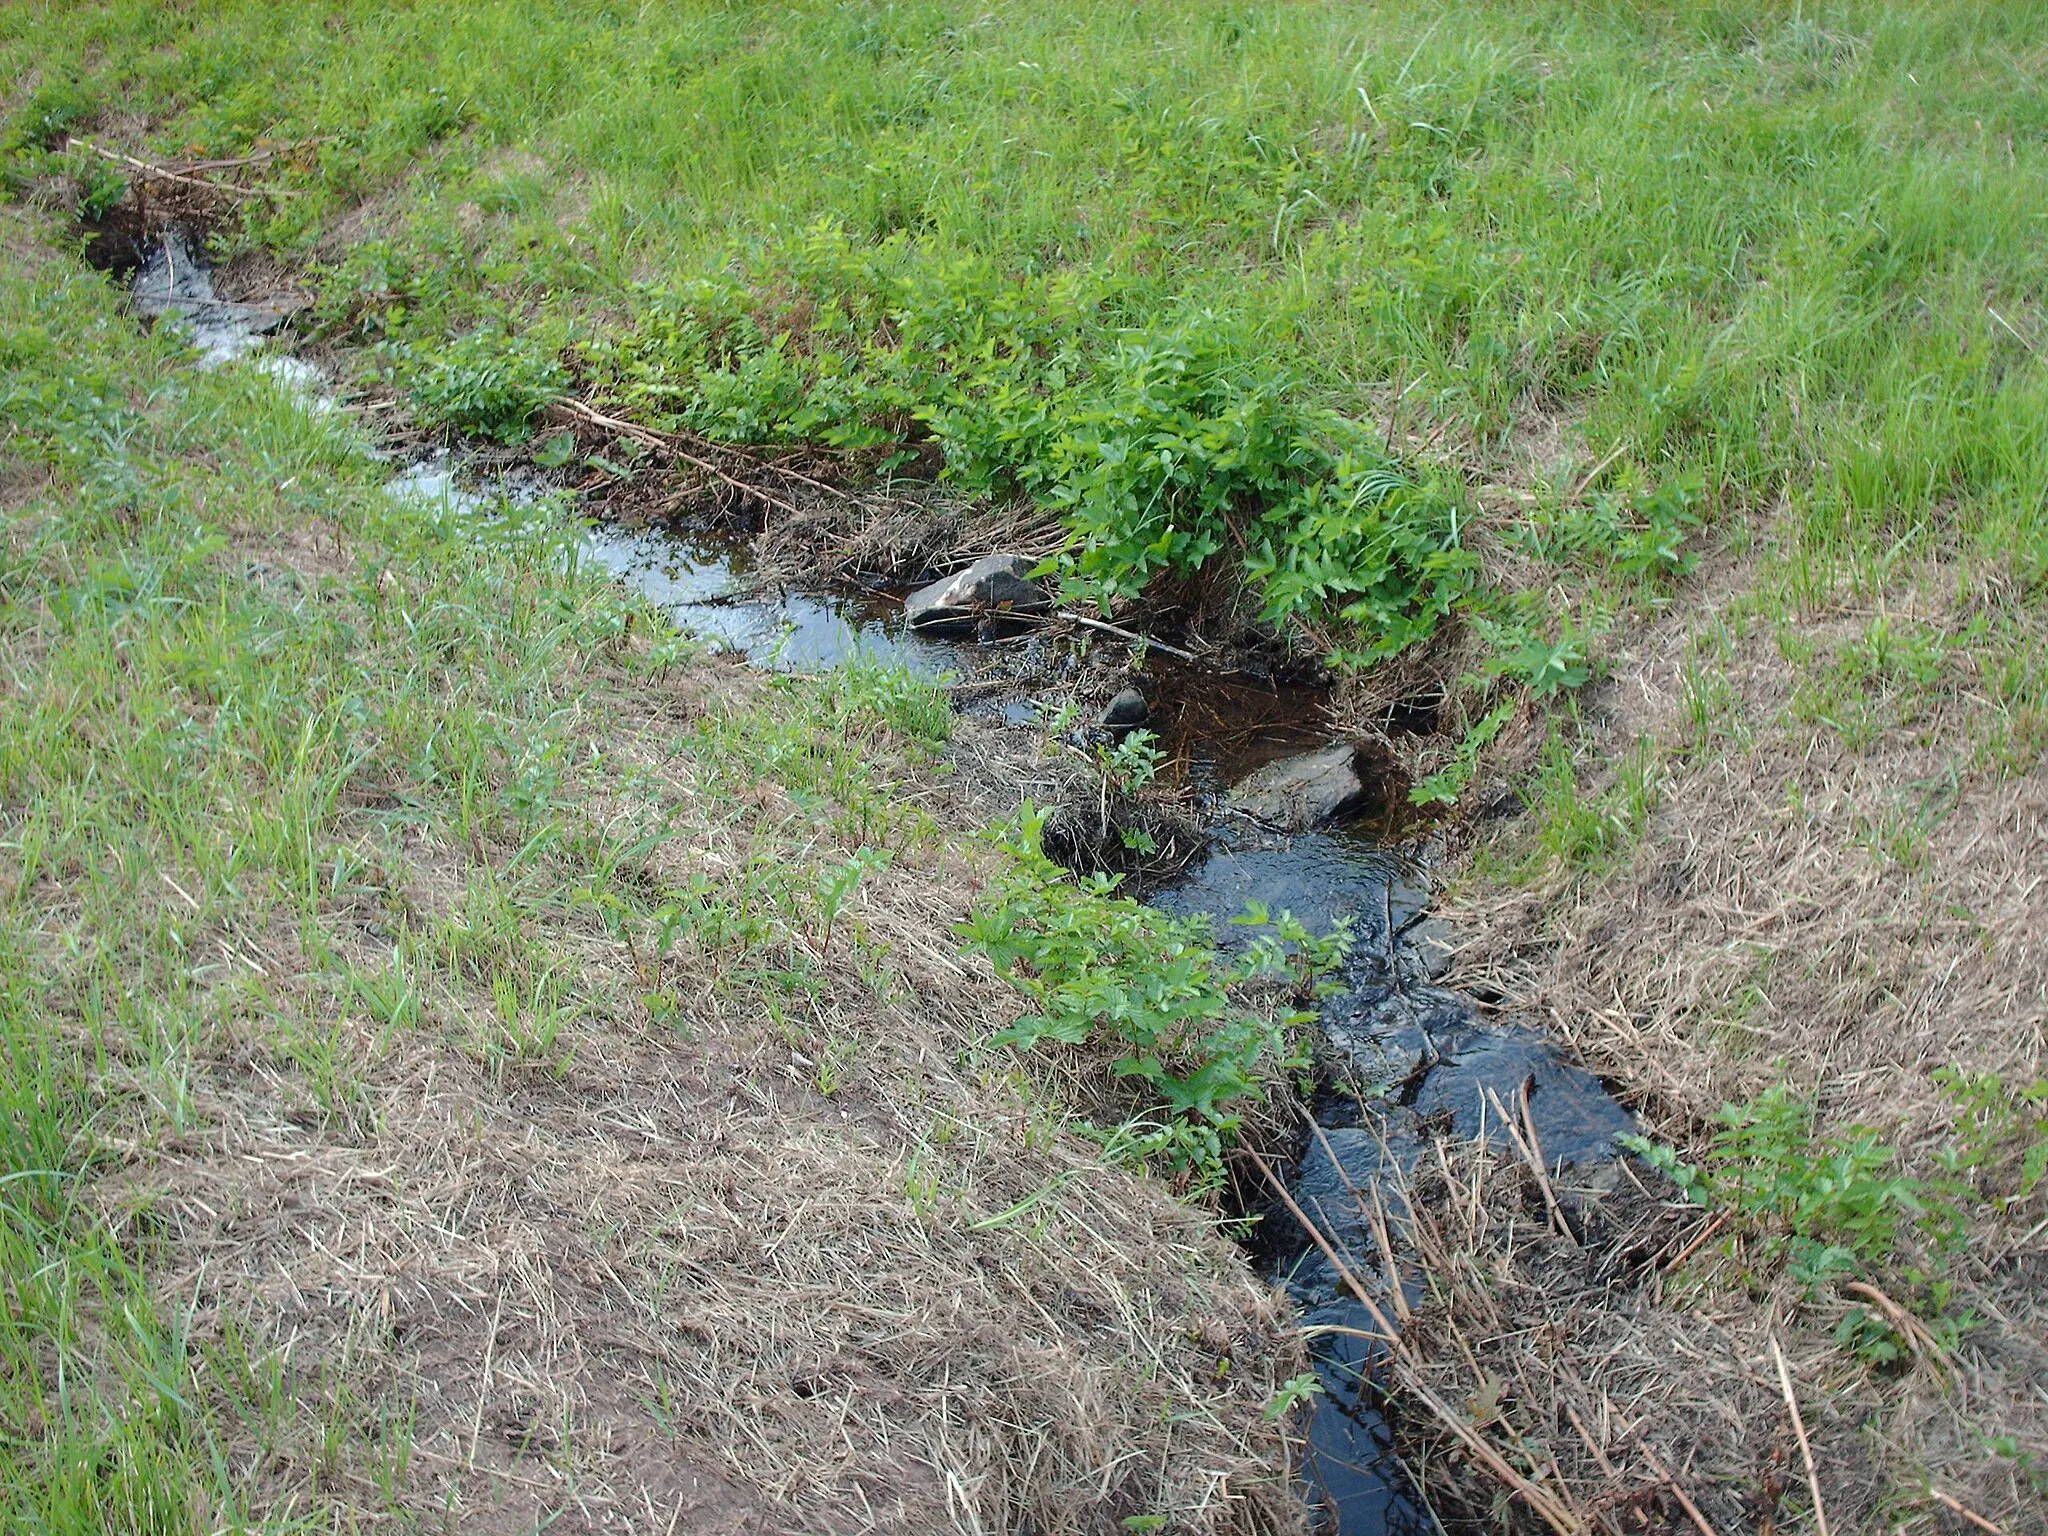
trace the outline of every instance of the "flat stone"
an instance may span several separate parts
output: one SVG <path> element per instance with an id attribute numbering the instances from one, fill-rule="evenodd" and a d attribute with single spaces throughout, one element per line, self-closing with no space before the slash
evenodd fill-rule
<path id="1" fill-rule="evenodd" d="M 912 593 L 905 601 L 906 618 L 911 627 L 926 630 L 954 627 L 969 628 L 984 618 L 1003 614 L 1041 612 L 1052 606 L 1049 594 L 1030 576 L 1037 562 L 1020 555 L 989 555 L 963 570 Z"/>
<path id="2" fill-rule="evenodd" d="M 1126 688 L 1115 695 L 1105 707 L 1100 718 L 1100 724 L 1104 729 L 1123 735 L 1145 725 L 1149 718 L 1149 706 L 1143 695 L 1134 688 Z"/>
<path id="3" fill-rule="evenodd" d="M 1419 980 L 1436 981 L 1449 970 L 1458 946 L 1452 926 L 1440 917 L 1430 916 L 1422 919 L 1403 931 L 1399 940 L 1400 960 L 1403 970 Z"/>
<path id="4" fill-rule="evenodd" d="M 1255 771 L 1231 789 L 1227 803 L 1233 809 L 1279 831 L 1303 831 L 1334 819 L 1364 800 L 1367 788 L 1358 771 L 1356 747 L 1348 743 L 1339 743 L 1323 749 L 1274 762 Z"/>

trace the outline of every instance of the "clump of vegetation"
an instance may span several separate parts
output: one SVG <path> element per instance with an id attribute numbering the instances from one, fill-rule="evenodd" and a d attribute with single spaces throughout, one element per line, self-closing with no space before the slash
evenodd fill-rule
<path id="1" fill-rule="evenodd" d="M 1900 1239 L 1910 1231 L 1930 1240 L 1937 1251 L 1956 1243 L 1963 1221 L 1948 1192 L 1900 1170 L 1897 1155 L 1874 1128 L 1861 1125 L 1818 1131 L 1813 1106 L 1780 1084 L 1744 1103 L 1725 1106 L 1700 1164 L 1687 1164 L 1672 1150 L 1635 1137 L 1627 1142 L 1699 1204 L 1735 1212 L 1757 1225 L 1766 1262 L 1780 1263 L 1811 1292 L 1832 1280 L 1898 1262 Z"/>
<path id="2" fill-rule="evenodd" d="M 528 338 L 483 327 L 439 346 L 396 348 L 397 369 L 421 424 L 516 444 L 530 439 L 534 418 L 563 393 L 568 375 L 559 361 Z"/>
<path id="3" fill-rule="evenodd" d="M 1150 1092 L 1133 1117 L 1103 1132 L 1112 1148 L 1139 1159 L 1156 1157 L 1206 1188 L 1221 1179 L 1223 1148 L 1242 1126 L 1245 1110 L 1305 1062 L 1299 1034 L 1347 946 L 1344 934 L 1315 937 L 1287 913 L 1249 912 L 1237 921 L 1261 931 L 1236 959 L 1219 956 L 1207 918 L 1176 918 L 1115 893 L 1115 879 L 1099 875 L 1077 882 L 1045 856 L 1038 843 L 1044 815 L 1030 809 L 998 839 L 1007 863 L 960 930 L 969 950 L 986 955 L 1005 979 L 1029 999 L 1032 1009 L 990 1042 L 1027 1051 L 1044 1043 L 1078 1047 L 1101 1042 L 1117 1052 L 1113 1070 Z M 1282 995 L 1255 1001 L 1246 994 L 1279 979 Z"/>

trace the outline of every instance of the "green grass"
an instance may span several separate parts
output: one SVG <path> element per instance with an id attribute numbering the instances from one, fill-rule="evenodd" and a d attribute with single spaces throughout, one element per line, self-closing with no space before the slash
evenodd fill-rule
<path id="1" fill-rule="evenodd" d="M 739 441 L 822 441 L 888 470 L 914 440 L 935 440 L 959 489 L 1058 509 L 1076 593 L 1122 601 L 1175 574 L 1227 561 L 1295 631 L 1363 666 L 1454 625 L 1480 640 L 1459 700 L 1466 732 L 1423 792 L 1455 800 L 1527 699 L 1547 717 L 1519 853 L 1482 867 L 1527 881 L 1560 867 L 1595 880 L 1623 866 L 1683 775 L 1795 735 L 1866 757 L 1913 740 L 1950 766 L 1857 809 L 1844 851 L 1912 877 L 1969 785 L 2036 772 L 2048 739 L 2039 591 L 2048 574 L 2047 4 L 1300 3 L 623 5 L 468 1 L 344 9 L 281 3 L 25 5 L 0 11 L 6 175 L 13 193 L 104 213 L 123 189 L 68 133 L 171 158 L 288 150 L 249 173 L 270 191 L 215 229 L 220 254 L 262 246 L 306 265 L 320 331 L 399 385 L 426 422 L 520 442 L 551 393 L 573 387 L 636 419 Z M 662 817 L 592 824 L 572 810 L 603 765 L 603 727 L 562 680 L 589 666 L 653 674 L 682 654 L 571 566 L 546 516 L 480 534 L 393 511 L 345 436 L 243 379 L 173 370 L 169 344 L 132 339 L 100 288 L 7 270 L 0 338 L 10 450 L 56 487 L 8 525 L 0 604 L 11 681 L 0 712 L 6 1123 L 7 1371 L 0 1383 L 0 1488 L 11 1522 L 54 1529 L 236 1525 L 249 1448 L 283 1438 L 291 1393 L 261 1351 L 186 1347 L 180 1313 L 151 1288 L 149 1223 L 108 1224 L 84 1196 L 103 1150 L 197 1122 L 193 1065 L 227 1033 L 251 1028 L 314 1113 L 340 1125 L 371 1113 L 364 1075 L 413 1030 L 459 1028 L 502 1071 L 554 1071 L 595 987 L 553 940 L 573 917 L 631 948 L 647 1014 L 690 1031 L 671 984 L 686 955 L 802 1037 L 799 1001 L 838 952 L 885 994 L 888 967 L 843 917 L 851 890 L 932 834 L 863 753 L 942 739 L 944 706 L 887 674 L 799 686 L 767 712 L 709 715 L 676 739 L 735 806 L 771 772 L 803 825 L 715 875 L 651 892 L 636 878 Z M 1573 697 L 1611 662 L 1614 637 L 1677 601 L 1710 553 L 1742 563 L 1741 583 L 1683 650 L 1676 735 L 1603 743 Z M 1873 1254 L 1891 1239 L 1893 1166 L 1821 1116 L 1791 1117 L 1724 1168 L 1806 1171 L 1814 1147 L 1842 1152 Z M 2037 1179 L 2038 1092 L 1980 1090 L 1950 1150 Z M 416 923 L 399 897 L 408 826 L 478 857 L 452 910 Z M 314 580 L 250 564 L 248 534 L 291 527 L 351 540 L 350 575 Z M 1781 712 L 1753 711 L 1728 665 L 1761 635 L 1790 675 Z M 1749 1203 L 1825 1248 L 1844 1212 L 1806 1217 L 1806 1187 Z M 858 1061 L 857 1040 L 804 1040 L 828 1096 Z M 404 936 L 371 952 L 332 935 L 344 906 Z M 1725 1023 L 1745 1031 L 1777 963 L 1766 949 Z M 286 988 L 254 952 L 274 941 L 299 956 Z M 333 1397 L 332 1434 L 361 1436 L 365 1413 Z M 1104 1015 L 1074 1006 L 1045 1015 L 1088 1034 Z"/>
<path id="2" fill-rule="evenodd" d="M 1902 552 L 1963 551 L 2030 582 L 2047 569 L 2041 126 L 2048 109 L 2027 85 L 2048 41 L 2042 6 L 1178 5 L 796 5 L 777 9 L 461 3 L 348 13 L 301 5 L 19 7 L 0 23 L 0 56 L 26 81 L 11 121 L 20 181 L 67 163 L 34 147 L 116 117 L 162 149 L 229 157 L 261 144 L 321 141 L 264 175 L 288 195 L 252 205 L 240 239 L 305 251 L 365 198 L 377 212 L 323 279 L 323 314 L 345 333 L 386 343 L 388 363 L 455 422 L 514 419 L 541 355 L 562 353 L 618 405 L 728 435 L 885 443 L 930 434 L 971 489 L 1018 489 L 1063 508 L 1077 535 L 1073 579 L 1102 595 L 1220 556 L 1247 562 L 1276 611 L 1341 614 L 1367 659 L 1463 609 L 1492 619 L 1504 657 L 1602 632 L 1635 600 L 1626 569 L 1673 552 L 1655 510 L 1680 494 L 1704 521 L 1733 529 L 1773 508 L 1824 591 L 1878 580 Z M 1472 581 L 1474 536 L 1527 537 L 1569 592 L 1567 620 Z M 1518 446 L 1542 420 L 1567 425 L 1567 452 L 1529 467 Z M 475 337 L 519 334 L 509 373 Z"/>
<path id="3" fill-rule="evenodd" d="M 720 824 L 749 851 L 744 865 L 685 884 L 653 873 L 691 803 L 620 751 L 620 709 L 691 653 L 665 624 L 577 559 L 576 526 L 546 507 L 479 520 L 395 500 L 343 416 L 307 411 L 254 370 L 195 371 L 174 341 L 142 337 L 99 277 L 27 246 L 18 217 L 0 256 L 0 1110 L 0 1526 L 50 1532 L 237 1530 L 382 1515 L 419 1520 L 405 1384 L 370 1389 L 344 1356 L 314 1372 L 258 1319 L 216 1312 L 202 1273 L 169 1288 L 180 1217 L 126 1191 L 179 1138 L 223 1135 L 221 1095 L 254 1070 L 286 1112 L 343 1141 L 376 1137 L 388 1104 L 370 1083 L 387 1059 L 447 1047 L 503 1089 L 570 1070 L 581 1021 L 644 1018 L 692 1037 L 674 980 L 715 971 L 717 995 L 744 1015 L 773 1014 L 843 1082 L 860 1042 L 844 1030 L 812 1042 L 807 1001 L 848 985 L 872 1007 L 902 987 L 849 901 L 860 881 L 931 840 L 932 826 L 879 765 L 944 741 L 947 705 L 930 686 L 878 668 L 776 683 L 765 702 L 702 709 L 669 746 L 723 801 Z M 590 966 L 607 945 L 632 957 L 630 967 Z"/>

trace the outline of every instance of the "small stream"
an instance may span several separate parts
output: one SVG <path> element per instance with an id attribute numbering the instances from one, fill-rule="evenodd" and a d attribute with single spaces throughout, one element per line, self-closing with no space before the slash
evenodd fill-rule
<path id="1" fill-rule="evenodd" d="M 1284 1162 L 1295 1200 L 1337 1248 L 1362 1255 L 1367 1274 L 1382 1268 L 1364 1204 L 1373 1194 L 1398 1215 L 1401 1184 L 1433 1136 L 1480 1137 L 1527 1082 L 1531 1115 L 1552 1170 L 1612 1163 L 1614 1136 L 1634 1124 L 1591 1074 L 1565 1060 L 1540 1032 L 1489 1020 L 1475 1001 L 1436 985 L 1450 953 L 1442 926 L 1429 917 L 1428 842 L 1391 775 L 1363 810 L 1337 825 L 1283 835 L 1218 811 L 1224 790 L 1255 768 L 1329 743 L 1316 689 L 1262 684 L 1154 655 L 1147 669 L 1155 729 L 1175 777 L 1214 818 L 1205 854 L 1149 897 L 1162 911 L 1211 917 L 1220 948 L 1246 941 L 1227 921 L 1255 900 L 1325 933 L 1343 923 L 1352 938 L 1341 991 L 1324 1005 L 1314 1122 Z M 762 595 L 750 581 L 744 543 L 689 531 L 596 526 L 586 535 L 586 557 L 671 613 L 680 627 L 777 670 L 821 669 L 863 657 L 901 664 L 931 678 L 1016 674 L 991 647 L 911 633 L 898 596 L 815 592 Z M 1265 1209 L 1251 1252 L 1263 1271 L 1291 1294 L 1311 1335 L 1311 1356 L 1323 1392 L 1312 1401 L 1304 1473 L 1319 1529 L 1333 1536 L 1420 1536 L 1438 1529 L 1401 1464 L 1377 1404 L 1371 1317 L 1277 1200 Z M 303 362 L 263 348 L 282 311 L 216 299 L 210 274 L 185 240 L 172 231 L 140 248 L 130 292 L 139 313 L 188 328 L 207 367 L 239 360 L 265 370 L 315 408 L 331 408 L 322 376 Z M 478 514 L 544 493 L 542 481 L 512 477 L 471 489 L 445 458 L 421 458 L 393 476 L 390 493 Z M 1025 726 L 1041 715 L 1027 676 L 991 702 L 1004 722 Z"/>

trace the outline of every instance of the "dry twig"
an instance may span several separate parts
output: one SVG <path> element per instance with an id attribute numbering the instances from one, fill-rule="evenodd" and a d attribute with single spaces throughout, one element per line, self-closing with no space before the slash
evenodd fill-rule
<path id="1" fill-rule="evenodd" d="M 1777 1340 L 1773 1334 L 1770 1341 L 1782 1390 L 1802 1456 L 1813 1503 L 1816 1526 L 1819 1536 L 1830 1536 L 1815 1462 L 1787 1364 Z"/>
<path id="2" fill-rule="evenodd" d="M 82 149 L 112 164 L 123 165 L 142 174 L 144 180 L 162 180 L 201 188 L 245 199 L 299 196 L 298 190 L 287 188 L 250 188 L 181 171 L 120 152 L 106 149 L 87 140 L 69 136 L 66 148 Z M 233 168 L 244 163 L 257 163 L 254 159 L 244 162 L 217 162 L 221 168 Z"/>

